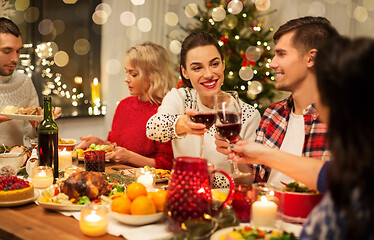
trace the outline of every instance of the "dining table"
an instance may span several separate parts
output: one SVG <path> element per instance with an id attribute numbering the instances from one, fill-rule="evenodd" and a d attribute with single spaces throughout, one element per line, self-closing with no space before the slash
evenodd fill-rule
<path id="1" fill-rule="evenodd" d="M 93 239 L 87 236 L 82 233 L 79 227 L 79 222 L 74 217 L 65 216 L 58 212 L 44 209 L 33 202 L 21 206 L 5 207 L 0 208 L 0 240 L 11 240 L 20 239 L 31 240 L 42 239 L 65 240 L 67 239 L 72 240 L 76 240 Z M 133 168 L 126 165 L 110 163 L 107 163 L 105 169 L 106 173 L 111 173 L 123 169 Z M 94 238 L 98 240 L 103 239 L 107 240 L 116 239 L 126 239 L 121 236 L 115 236 L 107 233 L 99 237 Z"/>

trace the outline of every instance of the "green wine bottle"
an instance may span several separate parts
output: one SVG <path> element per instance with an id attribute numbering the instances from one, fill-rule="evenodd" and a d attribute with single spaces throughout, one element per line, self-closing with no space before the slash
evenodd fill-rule
<path id="1" fill-rule="evenodd" d="M 40 123 L 37 130 L 38 134 L 38 143 L 39 163 L 40 165 L 53 167 L 53 174 L 55 179 L 59 177 L 58 156 L 58 128 L 57 124 L 53 121 L 52 114 L 52 108 L 51 97 L 44 97 L 44 119 Z"/>

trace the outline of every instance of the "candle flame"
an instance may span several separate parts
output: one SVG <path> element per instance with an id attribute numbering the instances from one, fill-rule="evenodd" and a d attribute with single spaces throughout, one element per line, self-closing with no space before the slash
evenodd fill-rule
<path id="1" fill-rule="evenodd" d="M 97 86 L 99 82 L 98 83 L 98 78 L 94 78 L 93 81 L 93 85 Z"/>
<path id="2" fill-rule="evenodd" d="M 261 196 L 261 202 L 267 202 L 268 200 L 266 196 Z"/>
<path id="3" fill-rule="evenodd" d="M 92 212 L 90 214 L 86 216 L 85 220 L 91 222 L 97 222 L 101 220 L 101 217 L 97 215 L 95 210 L 92 210 Z"/>
<path id="4" fill-rule="evenodd" d="M 45 171 L 42 170 L 41 173 L 40 171 L 38 175 L 41 177 L 45 177 L 47 175 Z"/>

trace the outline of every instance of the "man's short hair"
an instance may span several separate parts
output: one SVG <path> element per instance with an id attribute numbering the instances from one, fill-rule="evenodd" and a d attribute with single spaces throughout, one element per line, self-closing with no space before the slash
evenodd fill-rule
<path id="1" fill-rule="evenodd" d="M 326 42 L 326 40 L 339 36 L 339 34 L 335 28 L 331 25 L 330 21 L 323 17 L 316 17 L 308 16 L 300 18 L 293 19 L 278 28 L 273 37 L 274 42 L 277 43 L 281 36 L 287 33 L 291 32 L 295 33 L 293 37 L 292 42 L 293 46 L 298 50 L 299 54 L 303 55 L 307 52 L 312 49 L 317 49 Z"/>
<path id="2" fill-rule="evenodd" d="M 9 33 L 15 35 L 13 36 L 19 37 L 21 35 L 20 31 L 18 27 L 15 23 L 8 19 L 3 17 L 1 17 L 0 20 L 0 33 Z"/>

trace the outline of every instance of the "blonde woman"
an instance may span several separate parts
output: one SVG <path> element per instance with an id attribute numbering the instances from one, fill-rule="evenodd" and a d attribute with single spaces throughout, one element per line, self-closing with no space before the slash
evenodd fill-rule
<path id="1" fill-rule="evenodd" d="M 176 80 L 171 67 L 169 56 L 166 50 L 161 46 L 151 42 L 146 42 L 130 48 L 127 52 L 125 63 L 126 77 L 125 81 L 128 85 L 131 96 L 124 99 L 118 104 L 113 120 L 111 130 L 106 141 L 92 135 L 80 138 L 83 142 L 76 148 L 88 148 L 92 143 L 99 144 L 109 144 L 114 142 L 118 145 L 108 157 L 111 161 L 118 162 L 136 167 L 149 166 L 164 169 L 171 169 L 172 165 L 173 153 L 171 143 L 169 142 L 162 143 L 150 140 L 146 136 L 146 123 L 151 116 L 156 113 L 159 106 L 163 98 L 169 90 L 173 87 Z"/>

